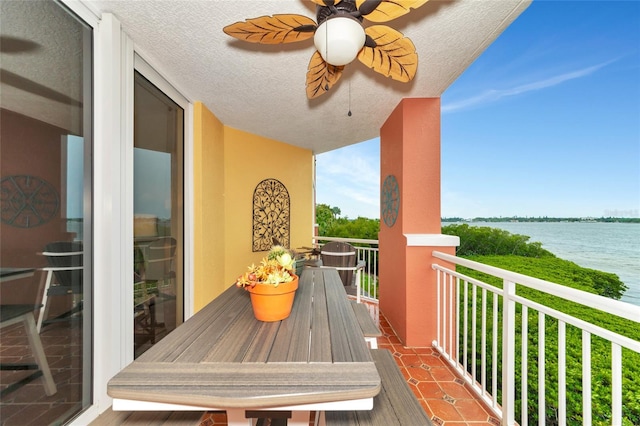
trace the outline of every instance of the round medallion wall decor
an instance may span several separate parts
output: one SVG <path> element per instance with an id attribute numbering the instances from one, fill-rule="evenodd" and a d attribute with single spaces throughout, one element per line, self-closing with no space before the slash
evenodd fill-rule
<path id="1" fill-rule="evenodd" d="M 398 182 L 394 175 L 388 175 L 383 182 L 381 193 L 381 203 L 382 217 L 383 221 L 388 227 L 392 227 L 395 223 L 398 216 L 400 204 L 400 194 Z"/>
<path id="2" fill-rule="evenodd" d="M 1 217 L 2 222 L 15 227 L 24 228 L 32 228 L 43 224 L 51 220 L 58 212 L 60 200 L 58 192 L 52 185 L 40 178 L 28 175 L 15 175 L 2 178 L 0 182 L 1 204 L 2 202 Z"/>

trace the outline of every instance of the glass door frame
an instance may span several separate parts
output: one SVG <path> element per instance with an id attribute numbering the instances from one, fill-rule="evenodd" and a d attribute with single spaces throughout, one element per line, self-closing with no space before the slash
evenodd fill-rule
<path id="1" fill-rule="evenodd" d="M 101 14 L 87 2 L 75 0 L 54 0 L 61 2 L 93 28 L 93 133 L 93 185 L 92 192 L 94 209 L 92 233 L 93 237 L 93 320 L 90 332 L 93 349 L 92 384 L 93 388 L 91 405 L 72 421 L 70 425 L 83 425 L 91 423 L 97 416 L 111 406 L 112 400 L 106 393 L 108 380 L 133 360 L 133 309 L 129 309 L 133 296 L 132 276 L 133 262 L 131 251 L 133 244 L 133 111 L 134 68 L 185 110 L 184 123 L 184 316 L 186 321 L 193 313 L 193 103 L 163 76 L 153 62 L 145 59 L 143 53 L 135 50 L 134 42 L 123 30 L 118 19 L 110 13 Z"/>
<path id="2" fill-rule="evenodd" d="M 133 161 L 134 149 L 133 126 L 133 88 L 134 70 L 138 72 L 184 110 L 184 161 L 183 165 L 184 199 L 184 236 L 183 261 L 184 275 L 183 279 L 184 299 L 183 303 L 184 321 L 193 314 L 193 257 L 192 253 L 193 241 L 193 166 L 193 108 L 191 103 L 146 60 L 134 48 L 133 57 L 133 67 L 127 70 L 127 74 L 126 119 L 127 137 L 125 143 L 125 165 L 127 178 L 126 183 L 126 213 L 127 233 L 124 239 L 129 242 L 126 251 L 129 255 L 134 244 L 133 225 L 134 221 L 133 178 Z M 133 309 L 129 309 L 129 313 L 125 315 L 128 328 L 125 334 L 124 350 L 127 354 L 127 359 L 133 360 L 134 346 L 133 321 Z M 129 306 L 134 298 L 133 293 L 133 282 L 131 277 L 129 285 L 125 288 L 123 306 Z M 124 266 L 130 271 L 134 271 L 133 256 L 129 256 L 129 265 Z"/>

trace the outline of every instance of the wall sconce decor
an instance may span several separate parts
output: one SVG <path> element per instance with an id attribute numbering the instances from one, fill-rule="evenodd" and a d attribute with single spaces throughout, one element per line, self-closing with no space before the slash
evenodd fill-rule
<path id="1" fill-rule="evenodd" d="M 290 196 L 285 186 L 279 181 L 275 179 L 265 179 L 256 186 L 253 196 L 253 252 L 264 251 L 269 251 L 276 239 L 282 246 L 289 248 L 290 244 Z"/>

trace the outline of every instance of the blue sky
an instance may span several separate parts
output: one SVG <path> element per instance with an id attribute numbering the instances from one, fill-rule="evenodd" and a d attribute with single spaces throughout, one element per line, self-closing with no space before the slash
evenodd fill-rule
<path id="1" fill-rule="evenodd" d="M 442 96 L 442 217 L 518 216 L 593 217 L 607 216 L 640 217 L 640 1 L 535 1 L 469 68 Z M 317 156 L 317 202 L 339 207 L 343 216 L 379 218 L 379 140 L 375 139 Z"/>

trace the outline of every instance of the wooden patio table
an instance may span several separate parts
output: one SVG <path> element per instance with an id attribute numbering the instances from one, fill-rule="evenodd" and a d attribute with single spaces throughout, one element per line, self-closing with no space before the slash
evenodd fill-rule
<path id="1" fill-rule="evenodd" d="M 227 410 L 228 425 L 251 425 L 251 420 L 245 418 L 245 411 L 262 410 L 293 411 L 288 425 L 308 425 L 310 411 L 373 409 L 373 397 L 380 392 L 380 378 L 346 294 L 344 287 L 336 270 L 309 268 L 302 273 L 291 314 L 287 319 L 275 322 L 261 322 L 254 318 L 248 292 L 235 286 L 231 287 L 111 379 L 108 384 L 108 394 L 114 398 L 113 410 Z"/>

